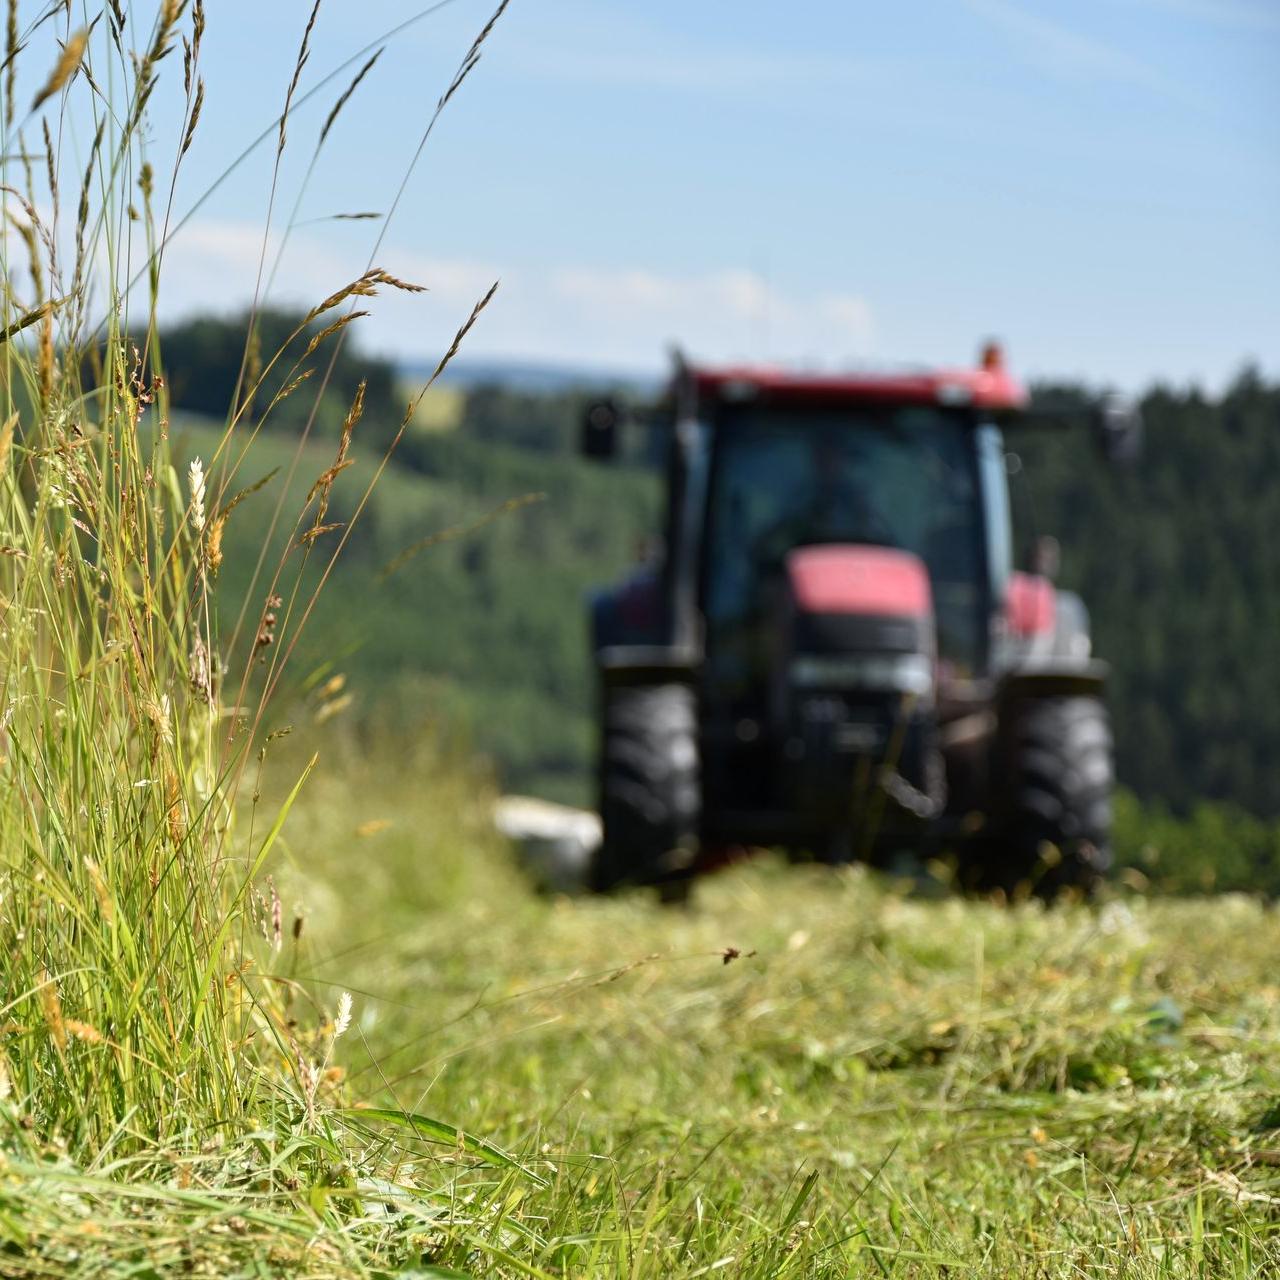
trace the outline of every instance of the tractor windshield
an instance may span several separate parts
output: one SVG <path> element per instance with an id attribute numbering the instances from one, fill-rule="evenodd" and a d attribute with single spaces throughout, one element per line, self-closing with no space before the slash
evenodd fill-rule
<path id="1" fill-rule="evenodd" d="M 753 631 L 788 550 L 812 543 L 880 544 L 913 552 L 925 561 L 932 583 L 941 657 L 961 671 L 975 672 L 982 658 L 986 627 L 982 519 L 971 432 L 962 415 L 933 407 L 790 408 L 777 406 L 744 406 L 726 417 L 717 435 L 703 585 L 709 661 L 727 677 L 749 677 Z"/>

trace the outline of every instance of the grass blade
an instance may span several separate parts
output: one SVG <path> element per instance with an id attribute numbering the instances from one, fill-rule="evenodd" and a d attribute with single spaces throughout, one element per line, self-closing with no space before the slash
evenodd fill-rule
<path id="1" fill-rule="evenodd" d="M 426 1140 L 449 1144 L 461 1149 L 495 1167 L 514 1169 L 540 1186 L 548 1186 L 547 1180 L 519 1162 L 494 1144 L 468 1134 L 445 1122 L 424 1115 L 395 1108 L 361 1108 L 344 1108 L 345 1114 L 366 1120 L 380 1120 L 408 1129 L 417 1136 Z"/>

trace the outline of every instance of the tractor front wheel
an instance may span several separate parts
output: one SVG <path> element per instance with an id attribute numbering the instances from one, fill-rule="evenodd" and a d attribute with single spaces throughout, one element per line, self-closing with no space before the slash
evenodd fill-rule
<path id="1" fill-rule="evenodd" d="M 604 893 L 625 884 L 650 884 L 665 888 L 664 897 L 678 898 L 694 856 L 700 802 L 695 695 L 691 687 L 682 683 L 634 684 L 605 682 L 602 698 L 600 761 L 600 804 L 603 838 L 591 869 L 591 888 Z"/>
<path id="2" fill-rule="evenodd" d="M 1066 889 L 1090 896 L 1099 888 L 1111 863 L 1111 795 L 1114 777 L 1112 737 L 1106 705 L 1096 696 L 1069 695 L 1025 698 L 1011 707 L 995 778 L 996 839 L 983 862 L 982 886 L 1012 892 L 1026 885 L 1037 895 L 1050 900 Z"/>

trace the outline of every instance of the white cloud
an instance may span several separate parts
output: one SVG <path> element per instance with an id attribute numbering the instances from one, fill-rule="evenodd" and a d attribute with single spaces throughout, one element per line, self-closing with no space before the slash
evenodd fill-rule
<path id="1" fill-rule="evenodd" d="M 265 258 L 261 285 L 269 300 L 284 305 L 309 307 L 361 275 L 368 265 L 367 249 L 344 248 L 339 242 L 313 233 L 295 233 L 286 240 L 277 232 L 266 237 L 265 257 L 263 230 L 247 223 L 197 219 L 181 230 L 164 251 L 162 310 L 169 314 L 201 310 L 220 311 L 248 305 L 257 285 L 260 258 Z M 443 260 L 390 250 L 378 254 L 378 265 L 409 281 L 424 284 L 444 301 L 473 301 L 494 279 L 484 266 L 462 260 Z"/>
<path id="2" fill-rule="evenodd" d="M 738 268 L 679 276 L 645 271 L 574 268 L 553 272 L 546 283 L 546 304 L 572 335 L 592 334 L 600 358 L 634 361 L 675 341 L 702 358 L 836 362 L 867 355 L 874 340 L 871 309 L 865 300 L 852 294 L 826 293 L 806 297 L 780 290 L 754 271 Z"/>
<path id="3" fill-rule="evenodd" d="M 466 349 L 469 353 L 634 368 L 656 367 L 673 341 L 702 359 L 799 361 L 832 364 L 868 356 L 874 344 L 873 314 L 867 301 L 853 292 L 825 291 L 809 294 L 778 287 L 759 273 L 741 268 L 682 274 L 639 267 L 534 266 L 503 272 L 485 262 L 433 257 L 391 247 L 379 254 L 379 264 L 398 276 L 429 287 L 427 295 L 411 296 L 389 292 L 358 304 L 372 313 L 360 327 L 363 346 L 404 358 L 431 359 L 446 346 L 474 303 L 497 278 L 503 277 L 497 298 L 474 330 Z M 262 232 L 247 224 L 202 220 L 185 228 L 166 250 L 161 313 L 170 318 L 199 311 L 227 311 L 247 305 L 253 295 L 262 247 Z M 291 236 L 276 267 L 268 301 L 308 307 L 359 275 L 368 259 L 332 238 L 310 231 Z M 265 276 L 270 276 L 281 242 L 269 238 Z"/>

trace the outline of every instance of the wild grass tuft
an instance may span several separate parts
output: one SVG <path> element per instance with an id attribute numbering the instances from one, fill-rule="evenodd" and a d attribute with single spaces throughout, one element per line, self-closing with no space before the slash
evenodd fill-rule
<path id="1" fill-rule="evenodd" d="M 0 985 L 0 1142 L 0 1273 L 37 1275 L 127 1267 L 140 1250 L 193 1265 L 192 1221 L 207 1222 L 227 1237 L 207 1258 L 250 1257 L 264 1233 L 293 1266 L 361 1269 L 361 1205 L 344 1188 L 364 1137 L 345 1116 L 333 1049 L 354 1018 L 350 995 L 330 1010 L 306 998 L 282 967 L 289 921 L 266 868 L 313 762 L 303 764 L 278 807 L 260 805 L 257 784 L 273 738 L 263 718 L 314 597 L 302 571 L 318 537 L 360 413 L 356 400 L 336 458 L 300 510 L 276 515 L 309 532 L 275 565 L 263 563 L 258 620 L 242 632 L 219 615 L 218 579 L 226 522 L 260 484 L 235 491 L 235 474 L 271 405 L 253 407 L 262 372 L 281 356 L 246 348 L 245 378 L 215 450 L 182 463 L 171 453 L 165 371 L 156 318 L 179 172 L 198 135 L 205 90 L 199 63 L 207 13 L 200 1 L 161 0 L 152 16 L 111 3 L 75 28 L 69 4 L 45 3 L 30 18 L 8 6 L 0 284 Z M 150 156 L 159 149 L 148 108 L 180 42 L 184 85 L 170 176 L 159 177 Z M 314 313 L 384 289 L 420 290 L 373 266 Z M 278 161 L 320 5 L 309 17 L 278 125 Z M 14 106 L 27 64 L 45 66 L 31 107 Z M 329 326 L 331 345 L 360 313 L 347 312 Z"/>

